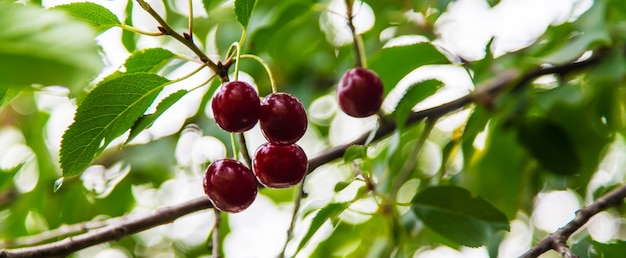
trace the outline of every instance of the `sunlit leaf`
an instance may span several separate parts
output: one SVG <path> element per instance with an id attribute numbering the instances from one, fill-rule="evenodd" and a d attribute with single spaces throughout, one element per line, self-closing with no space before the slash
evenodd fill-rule
<path id="1" fill-rule="evenodd" d="M 212 10 L 227 1 L 225 0 L 203 0 L 203 6 L 205 9 L 207 13 L 211 13 Z"/>
<path id="2" fill-rule="evenodd" d="M 190 91 L 182 89 L 171 94 L 162 100 L 158 104 L 155 112 L 151 114 L 141 116 L 135 123 L 132 127 L 128 138 L 126 142 L 127 144 L 131 141 L 145 129 L 151 126 L 157 118 L 161 116 L 167 109 L 173 105 Z"/>
<path id="3" fill-rule="evenodd" d="M 354 161 L 354 160 L 363 158 L 367 156 L 366 152 L 367 150 L 367 146 L 361 145 L 353 145 L 349 147 L 348 147 L 345 152 L 343 158 L 344 156 L 344 162 L 348 163 Z"/>
<path id="4" fill-rule="evenodd" d="M 146 72 L 156 72 L 161 68 L 170 60 L 174 57 L 174 54 L 168 50 L 161 48 L 152 48 L 148 49 L 144 49 L 136 52 L 127 59 L 124 65 L 127 73 Z"/>
<path id="5" fill-rule="evenodd" d="M 95 33 L 88 25 L 70 18 L 66 13 L 56 10 L 45 10 L 28 5 L 0 2 L 0 49 L 0 89 L 18 86 L 27 86 L 32 84 L 59 85 L 67 86 L 75 93 L 100 71 L 102 65 L 95 39 Z"/>
<path id="6" fill-rule="evenodd" d="M 73 176 L 81 173 L 88 166 L 101 150 L 105 148 L 111 141 L 132 127 L 137 119 L 141 116 L 152 103 L 168 80 L 158 75 L 143 73 L 125 75 L 101 82 L 85 99 L 76 111 L 74 122 L 64 134 L 61 144 L 61 156 L 60 161 L 64 176 Z"/>
<path id="7" fill-rule="evenodd" d="M 247 27 L 254 7 L 256 3 L 256 0 L 235 0 L 235 15 L 237 19 L 238 22 L 245 28 Z"/>
<path id="8" fill-rule="evenodd" d="M 116 25 L 121 24 L 118 18 L 108 9 L 100 5 L 94 3 L 86 2 L 76 2 L 78 3 L 73 3 L 56 6 L 51 9 L 58 9 L 63 10 L 67 12 L 72 16 L 89 24 L 100 33 Z"/>
<path id="9" fill-rule="evenodd" d="M 332 218 L 336 217 L 344 211 L 349 205 L 349 203 L 331 203 L 326 206 L 318 211 L 315 215 L 309 227 L 307 232 L 299 244 L 296 252 L 299 252 L 308 242 L 311 238 L 326 221 Z"/>
<path id="10" fill-rule="evenodd" d="M 442 81 L 434 80 L 428 80 L 424 81 L 418 82 L 412 85 L 408 88 L 403 96 L 395 107 L 393 115 L 397 124 L 399 128 L 403 128 L 409 115 L 412 111 L 412 109 L 415 105 L 437 92 L 443 85 Z"/>
<path id="11" fill-rule="evenodd" d="M 431 64 L 444 64 L 449 63 L 448 59 L 442 54 L 430 43 L 419 43 L 411 45 L 384 48 L 377 52 L 368 60 L 369 68 L 376 72 L 381 78 L 385 90 L 385 94 L 389 92 L 403 77 L 411 71 L 421 66 Z M 402 60 L 402 65 L 397 65 L 399 60 Z"/>
<path id="12" fill-rule="evenodd" d="M 428 188 L 418 193 L 412 201 L 411 209 L 426 225 L 447 238 L 463 245 L 474 247 L 485 245 L 489 240 L 493 234 L 501 230 L 509 230 L 508 218 L 500 211 L 480 197 L 474 197 L 465 189 L 454 186 L 439 186 Z"/>

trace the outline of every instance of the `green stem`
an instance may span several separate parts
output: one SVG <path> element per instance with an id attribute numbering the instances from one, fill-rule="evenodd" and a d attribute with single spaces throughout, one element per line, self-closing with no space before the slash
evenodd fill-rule
<path id="1" fill-rule="evenodd" d="M 190 42 L 193 38 L 193 7 L 192 0 L 188 0 L 189 14 L 189 26 L 188 24 L 189 30 L 189 36 Z"/>
<path id="2" fill-rule="evenodd" d="M 260 63 L 263 66 L 267 73 L 269 78 L 273 94 L 277 92 L 277 89 L 275 81 L 271 72 L 271 70 L 268 64 L 261 58 L 255 55 L 247 54 L 243 54 L 245 55 L 241 55 L 240 58 L 248 58 L 253 59 Z"/>
<path id="3" fill-rule="evenodd" d="M 151 36 L 160 36 L 164 35 L 163 32 L 159 31 L 160 32 L 150 32 L 144 31 L 129 25 L 123 24 L 119 24 L 115 25 L 125 30 L 131 31 L 131 32 L 144 35 Z"/>
<path id="4" fill-rule="evenodd" d="M 236 146 L 235 133 L 230 133 L 231 138 L 231 142 L 233 154 L 233 158 L 234 160 L 238 160 L 238 151 Z"/>
<path id="5" fill-rule="evenodd" d="M 395 203 L 397 194 L 399 189 L 406 180 L 407 180 L 416 164 L 418 159 L 418 156 L 424 145 L 428 137 L 432 131 L 437 120 L 437 118 L 428 118 L 426 121 L 425 127 L 412 150 L 409 156 L 396 177 L 394 181 L 390 190 L 390 201 Z"/>
<path id="6" fill-rule="evenodd" d="M 236 81 L 238 80 L 239 70 L 239 62 L 241 54 L 241 50 L 240 46 L 238 42 L 234 42 L 229 49 L 228 53 L 229 51 L 230 53 L 230 49 L 234 48 L 235 50 L 235 71 L 234 80 Z"/>
<path id="7" fill-rule="evenodd" d="M 245 161 L 249 168 L 252 168 L 252 160 L 249 154 L 247 147 L 247 145 L 244 133 L 238 133 L 238 135 L 239 142 L 241 149 L 241 153 Z"/>

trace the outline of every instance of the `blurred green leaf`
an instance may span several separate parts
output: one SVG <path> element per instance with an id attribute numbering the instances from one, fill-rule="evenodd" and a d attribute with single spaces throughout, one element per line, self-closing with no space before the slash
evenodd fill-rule
<path id="1" fill-rule="evenodd" d="M 592 244 L 593 248 L 598 255 L 599 253 L 598 257 L 612 258 L 613 257 L 623 257 L 626 249 L 626 241 L 622 240 L 614 240 L 608 243 L 601 243 L 596 241 L 592 241 Z"/>
<path id="2" fill-rule="evenodd" d="M 306 233 L 299 244 L 296 253 L 300 252 L 302 249 L 308 242 L 311 238 L 326 221 L 330 219 L 335 218 L 340 214 L 346 209 L 347 209 L 350 203 L 331 203 L 326 206 L 318 211 L 313 218 L 311 223 Z"/>
<path id="3" fill-rule="evenodd" d="M 78 3 L 73 3 L 56 6 L 50 9 L 57 9 L 62 10 L 68 12 L 72 16 L 89 24 L 97 31 L 100 33 L 114 26 L 121 24 L 118 18 L 108 9 L 100 5 L 94 3 L 86 2 L 76 2 Z"/>
<path id="4" fill-rule="evenodd" d="M 334 192 L 338 192 L 344 189 L 352 183 L 350 182 L 346 182 L 342 181 L 335 184 L 334 191 Z"/>
<path id="5" fill-rule="evenodd" d="M 202 0 L 204 9 L 205 9 L 208 14 L 210 14 L 212 10 L 227 1 L 225 0 Z"/>
<path id="6" fill-rule="evenodd" d="M 247 28 L 253 9 L 256 3 L 256 0 L 235 0 L 235 15 L 236 17 L 238 22 L 245 28 Z"/>
<path id="7" fill-rule="evenodd" d="M 97 74 L 102 67 L 102 61 L 99 55 L 94 32 L 89 26 L 68 17 L 64 12 L 52 10 L 44 10 L 33 6 L 4 2 L 0 2 L 0 26 L 2 30 L 0 34 L 0 68 L 0 88 L 28 86 L 32 84 L 61 85 L 69 87 L 74 93 L 86 85 L 88 80 Z"/>
<path id="8" fill-rule="evenodd" d="M 406 121 L 414 106 L 428 97 L 432 95 L 438 91 L 443 85 L 441 81 L 432 79 L 415 83 L 408 88 L 405 93 L 396 106 L 393 113 L 397 126 L 401 129 L 406 126 Z"/>
<path id="9" fill-rule="evenodd" d="M 21 92 L 21 88 L 4 88 L 0 87 L 0 109 L 4 107 L 5 105 L 9 103 Z"/>
<path id="10" fill-rule="evenodd" d="M 369 68 L 376 72 L 381 79 L 385 90 L 385 95 L 406 75 L 413 70 L 423 65 L 436 64 L 445 64 L 449 63 L 448 59 L 442 54 L 430 43 L 418 43 L 411 45 L 384 48 L 373 54 L 371 58 L 368 60 Z M 398 60 L 402 60 L 402 65 L 398 65 Z"/>
<path id="11" fill-rule="evenodd" d="M 125 75 L 101 82 L 93 91 L 89 93 L 76 112 L 73 123 L 64 134 L 61 144 L 60 161 L 64 177 L 79 175 L 103 149 L 114 139 L 132 127 L 135 122 L 146 110 L 152 103 L 168 80 L 157 75 L 144 73 L 136 73 Z"/>
<path id="12" fill-rule="evenodd" d="M 361 159 L 367 157 L 367 146 L 363 145 L 353 145 L 349 147 L 348 147 L 345 152 L 343 156 L 344 162 L 348 163 L 358 159 Z"/>
<path id="13" fill-rule="evenodd" d="M 427 226 L 446 237 L 460 244 L 472 247 L 477 247 L 487 244 L 491 237 L 497 232 L 501 230 L 510 230 L 507 217 L 500 211 L 492 205 L 481 198 L 472 196 L 466 189 L 454 186 L 439 186 L 428 188 L 418 193 L 412 201 L 411 209 Z"/>
<path id="14" fill-rule="evenodd" d="M 126 61 L 124 65 L 127 73 L 148 72 L 155 72 L 162 68 L 167 62 L 175 56 L 173 53 L 168 50 L 161 48 L 152 48 L 148 49 L 144 49 L 133 53 Z"/>
<path id="15" fill-rule="evenodd" d="M 580 31 L 579 35 L 571 39 L 567 40 L 567 44 L 558 48 L 554 52 L 547 55 L 542 61 L 553 64 L 564 64 L 575 60 L 581 56 L 585 51 L 589 50 L 592 46 L 596 47 L 598 45 L 607 45 L 611 43 L 611 39 L 604 20 L 597 17 L 604 17 L 606 13 L 606 3 L 603 1 L 599 1 L 594 3 L 590 9 L 588 10 L 575 21 L 574 26 Z"/>
<path id="16" fill-rule="evenodd" d="M 566 131 L 562 129 L 559 125 L 546 119 L 538 118 L 533 117 L 525 120 L 519 129 L 518 138 L 520 142 L 539 163 L 546 169 L 557 174 L 566 175 L 572 175 L 581 171 L 581 161 L 572 142 Z"/>
<path id="17" fill-rule="evenodd" d="M 164 112 L 186 95 L 189 91 L 182 89 L 171 94 L 159 102 L 154 113 L 149 114 L 141 116 L 140 118 L 136 120 L 134 125 L 129 129 L 131 130 L 128 138 L 126 141 L 126 145 L 131 141 L 145 129 L 151 126 L 157 118 L 161 116 Z"/>

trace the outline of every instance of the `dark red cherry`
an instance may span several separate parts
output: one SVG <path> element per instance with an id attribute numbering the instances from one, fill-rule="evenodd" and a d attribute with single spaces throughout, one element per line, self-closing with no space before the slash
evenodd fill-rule
<path id="1" fill-rule="evenodd" d="M 253 163 L 254 173 L 259 182 L 268 187 L 275 188 L 284 188 L 293 186 L 299 183 L 305 177 L 308 167 L 308 161 L 305 153 L 300 146 L 295 144 L 285 145 L 279 145 L 271 143 L 265 143 L 258 148 L 253 159 Z"/>
<path id="2" fill-rule="evenodd" d="M 222 211 L 234 213 L 242 211 L 251 205 L 255 199 L 258 191 L 258 183 L 251 170 L 238 161 L 230 159 L 221 159 L 210 164 L 206 171 L 203 183 L 205 193 L 216 208 Z"/>
<path id="3" fill-rule="evenodd" d="M 370 70 L 361 67 L 357 67 L 347 71 L 340 80 L 337 91 L 338 103 L 343 112 L 354 117 L 366 117 L 375 114 L 379 109 L 382 103 L 384 91 L 382 82 L 377 74 Z"/>
<path id="4" fill-rule="evenodd" d="M 272 143 L 285 145 L 294 143 L 300 139 L 304 134 L 307 128 L 307 116 L 304 108 L 300 101 L 295 97 L 287 93 L 272 93 L 264 98 L 261 105 L 259 121 L 262 132 L 266 139 Z"/>
<path id="5" fill-rule="evenodd" d="M 215 120 L 219 127 L 228 132 L 242 132 L 251 129 L 258 122 L 260 107 L 260 102 L 258 94 L 254 88 L 248 83 L 241 81 L 232 81 L 221 86 L 214 95 L 212 101 L 212 107 Z"/>

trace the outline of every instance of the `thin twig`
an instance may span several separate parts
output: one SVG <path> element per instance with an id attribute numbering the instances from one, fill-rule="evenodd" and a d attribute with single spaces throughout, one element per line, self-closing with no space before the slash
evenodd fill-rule
<path id="1" fill-rule="evenodd" d="M 189 40 L 184 36 L 175 31 L 148 3 L 143 0 L 137 0 L 140 6 L 154 18 L 160 25 L 159 29 L 164 35 L 169 35 L 186 46 L 198 56 L 202 62 L 206 64 L 209 68 L 219 75 L 222 81 L 228 81 L 228 71 L 227 66 L 219 65 L 212 61 L 208 57 L 198 46 L 194 44 L 192 40 Z"/>
<path id="2" fill-rule="evenodd" d="M 294 208 L 293 208 L 291 220 L 290 225 L 287 231 L 287 238 L 283 246 L 283 248 L 279 256 L 281 258 L 285 257 L 285 253 L 289 242 L 293 237 L 293 231 L 295 227 L 297 216 L 301 203 L 302 200 L 304 196 L 304 187 L 303 189 L 304 182 L 306 178 L 304 178 L 300 183 L 298 186 L 298 193 L 294 201 Z"/>
<path id="3" fill-rule="evenodd" d="M 213 237 L 212 242 L 213 240 L 212 247 L 213 257 L 216 258 L 220 258 L 221 256 L 220 251 L 221 253 L 221 249 L 220 232 L 220 227 L 221 217 L 220 219 L 221 214 L 219 213 L 221 213 L 218 209 L 214 209 L 215 218 L 213 231 L 212 234 Z"/>
<path id="4" fill-rule="evenodd" d="M 560 253 L 562 257 L 578 257 L 570 251 L 566 243 L 567 239 L 575 232 L 587 223 L 590 218 L 600 212 L 610 207 L 620 205 L 626 197 L 626 185 L 623 185 L 606 194 L 599 198 L 589 205 L 582 209 L 577 211 L 575 218 L 565 225 L 545 238 L 521 256 L 521 258 L 531 258 L 536 257 L 550 250 L 554 250 Z"/>

